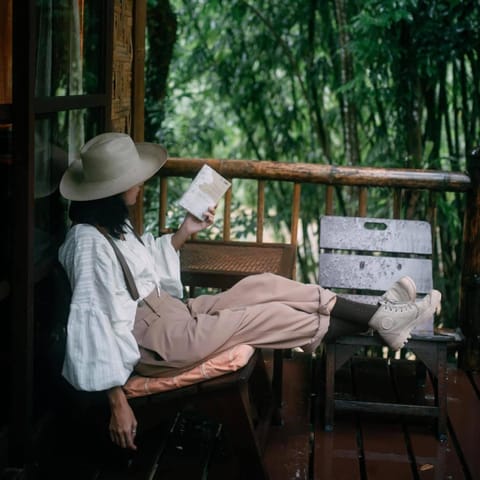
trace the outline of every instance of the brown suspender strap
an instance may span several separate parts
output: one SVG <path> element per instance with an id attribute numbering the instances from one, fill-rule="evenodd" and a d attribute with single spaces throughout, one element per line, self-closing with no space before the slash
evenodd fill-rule
<path id="1" fill-rule="evenodd" d="M 138 291 L 131 271 L 123 255 L 105 228 L 95 225 L 98 231 L 103 234 L 112 247 L 121 266 L 128 290 L 133 300 L 137 301 L 140 296 Z"/>

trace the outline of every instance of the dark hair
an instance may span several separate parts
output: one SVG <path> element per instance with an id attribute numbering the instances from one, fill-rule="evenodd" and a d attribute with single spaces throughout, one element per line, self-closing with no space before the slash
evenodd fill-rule
<path id="1" fill-rule="evenodd" d="M 73 223 L 83 223 L 101 226 L 106 228 L 109 234 L 118 239 L 124 233 L 126 233 L 126 224 L 129 214 L 128 208 L 121 193 L 113 196 L 101 199 L 88 201 L 72 201 L 69 210 L 69 217 Z"/>

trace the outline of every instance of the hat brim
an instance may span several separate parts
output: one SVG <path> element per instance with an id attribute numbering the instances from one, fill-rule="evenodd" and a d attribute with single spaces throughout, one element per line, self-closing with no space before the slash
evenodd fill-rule
<path id="1" fill-rule="evenodd" d="M 167 151 L 162 145 L 145 142 L 135 144 L 141 160 L 136 166 L 118 178 L 112 179 L 106 181 L 90 182 L 86 180 L 83 171 L 81 159 L 75 160 L 65 172 L 60 183 L 60 192 L 67 200 L 81 201 L 96 200 L 105 198 L 125 192 L 134 186 L 144 182 L 154 175 L 165 163 L 167 159 Z"/>

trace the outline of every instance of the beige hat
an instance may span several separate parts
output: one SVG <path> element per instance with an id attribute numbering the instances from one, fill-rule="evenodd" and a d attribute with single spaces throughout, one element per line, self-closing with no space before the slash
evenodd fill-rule
<path id="1" fill-rule="evenodd" d="M 76 160 L 65 172 L 60 183 L 60 192 L 66 199 L 80 201 L 94 200 L 109 197 L 127 191 L 132 187 L 143 182 L 152 176 L 163 166 L 167 159 L 167 152 L 162 145 L 150 143 L 134 143 L 130 136 L 120 133 L 109 132 L 98 135 L 87 142 L 80 151 L 80 159 Z"/>

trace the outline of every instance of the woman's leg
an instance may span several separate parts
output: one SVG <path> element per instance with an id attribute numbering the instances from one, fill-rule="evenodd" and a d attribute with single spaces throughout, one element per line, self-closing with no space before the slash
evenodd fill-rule
<path id="1" fill-rule="evenodd" d="M 201 295 L 188 301 L 188 305 L 193 315 L 202 314 L 215 314 L 222 311 L 274 303 L 281 303 L 297 310 L 307 313 L 314 313 L 319 312 L 325 314 L 329 312 L 321 310 L 328 307 L 336 295 L 332 292 L 314 284 L 306 284 L 269 273 L 251 275 L 241 280 L 228 290 L 214 295 Z"/>
<path id="2" fill-rule="evenodd" d="M 379 308 L 379 305 L 366 304 L 350 300 L 339 296 L 331 312 L 329 328 L 325 337 L 325 342 L 331 342 L 342 336 L 366 332 L 369 328 L 369 321 Z"/>

